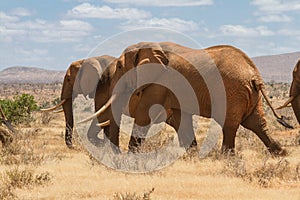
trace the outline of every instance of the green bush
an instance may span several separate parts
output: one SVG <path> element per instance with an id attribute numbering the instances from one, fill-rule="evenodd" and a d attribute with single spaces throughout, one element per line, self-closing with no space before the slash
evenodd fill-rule
<path id="1" fill-rule="evenodd" d="M 22 95 L 18 95 L 14 96 L 12 100 L 7 99 L 1 100 L 0 99 L 0 104 L 6 117 L 14 124 L 27 123 L 31 122 L 33 120 L 32 113 L 34 111 L 38 110 L 37 102 L 35 101 L 33 96 L 28 94 L 20 94 Z"/>

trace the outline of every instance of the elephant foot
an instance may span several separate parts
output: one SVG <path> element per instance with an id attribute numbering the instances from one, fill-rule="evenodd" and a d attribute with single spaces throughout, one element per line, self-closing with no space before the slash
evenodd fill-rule
<path id="1" fill-rule="evenodd" d="M 188 148 L 189 149 L 198 147 L 197 146 L 197 142 L 195 137 L 192 142 Z"/>
<path id="2" fill-rule="evenodd" d="M 287 156 L 288 154 L 287 150 L 281 147 L 280 144 L 279 145 L 276 141 L 275 143 L 271 145 L 272 146 L 268 148 L 269 152 L 274 156 Z"/>
<path id="3" fill-rule="evenodd" d="M 71 136 L 66 134 L 65 137 L 65 142 L 67 146 L 67 147 L 72 148 L 73 146 L 72 141 L 72 137 Z"/>
<path id="4" fill-rule="evenodd" d="M 197 147 L 197 142 L 195 138 L 194 139 L 190 145 L 190 147 L 189 145 L 186 149 L 186 152 L 189 154 L 193 154 L 198 152 Z"/>
<path id="5" fill-rule="evenodd" d="M 234 148 L 231 148 L 224 146 L 223 145 L 221 151 L 222 155 L 229 156 L 235 156 L 235 152 Z"/>

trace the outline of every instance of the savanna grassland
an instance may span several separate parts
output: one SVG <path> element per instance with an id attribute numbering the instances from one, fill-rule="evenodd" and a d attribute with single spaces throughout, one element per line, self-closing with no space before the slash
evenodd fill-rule
<path id="1" fill-rule="evenodd" d="M 265 109 L 269 127 L 272 137 L 276 138 L 287 149 L 289 154 L 285 157 L 272 158 L 262 143 L 255 135 L 246 129 L 240 128 L 237 134 L 236 143 L 236 156 L 220 155 L 220 137 L 218 146 L 205 158 L 200 159 L 193 150 L 172 164 L 158 171 L 140 174 L 125 173 L 108 168 L 95 160 L 84 148 L 75 133 L 75 149 L 68 149 L 64 143 L 64 136 L 65 126 L 63 113 L 54 114 L 37 112 L 33 113 L 34 120 L 30 123 L 18 125 L 13 143 L 7 147 L 0 147 L 0 199 L 99 199 L 118 200 L 159 199 L 163 200 L 170 199 L 275 199 L 300 200 L 300 129 L 290 107 L 277 112 L 287 117 L 287 121 L 296 128 L 292 130 L 286 129 L 276 122 L 269 108 L 265 105 Z M 40 106 L 50 106 L 60 96 L 61 84 L 54 85 L 4 85 L 0 90 L 0 99 L 11 98 L 18 93 L 27 93 L 33 95 Z M 273 104 L 276 107 L 283 103 L 288 96 L 289 84 L 269 83 L 266 88 Z M 167 126 L 164 130 L 146 142 L 145 148 L 159 146 L 175 135 L 171 128 Z M 206 136 L 210 120 L 202 118 L 198 120 L 197 139 L 199 145 Z M 121 134 L 121 147 L 126 149 L 129 137 L 127 134 Z"/>

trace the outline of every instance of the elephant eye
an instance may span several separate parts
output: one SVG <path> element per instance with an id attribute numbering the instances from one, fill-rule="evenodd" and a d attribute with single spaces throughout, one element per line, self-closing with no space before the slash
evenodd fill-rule
<path id="1" fill-rule="evenodd" d="M 122 66 L 119 60 L 117 63 L 117 68 L 120 69 L 122 68 Z"/>

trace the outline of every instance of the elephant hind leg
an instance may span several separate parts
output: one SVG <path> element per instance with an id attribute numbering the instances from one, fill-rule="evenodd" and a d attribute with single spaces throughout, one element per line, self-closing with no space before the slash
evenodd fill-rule
<path id="1" fill-rule="evenodd" d="M 286 155 L 287 152 L 281 146 L 281 145 L 269 136 L 267 126 L 266 119 L 265 121 L 263 110 L 262 112 L 261 102 L 259 102 L 255 109 L 253 111 L 241 124 L 244 127 L 254 132 L 266 146 L 271 154 L 276 155 Z"/>

